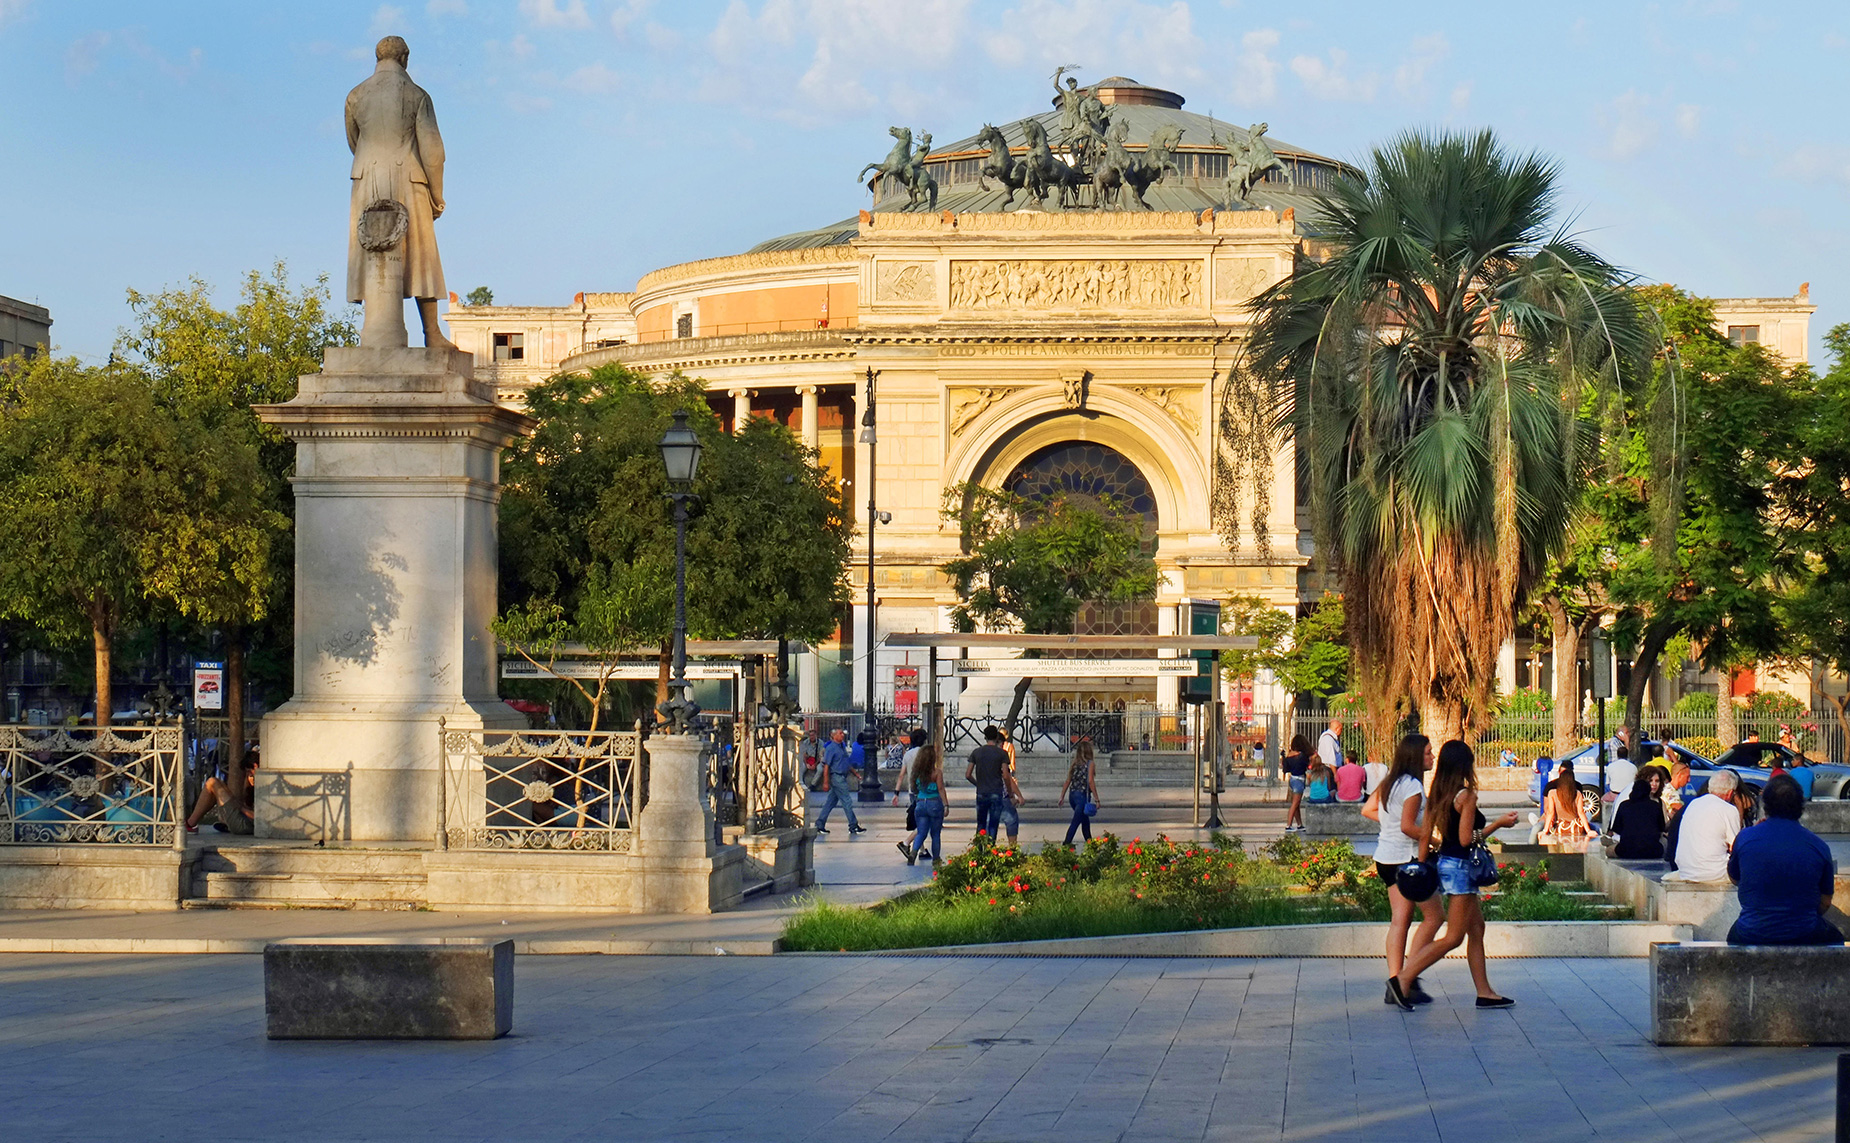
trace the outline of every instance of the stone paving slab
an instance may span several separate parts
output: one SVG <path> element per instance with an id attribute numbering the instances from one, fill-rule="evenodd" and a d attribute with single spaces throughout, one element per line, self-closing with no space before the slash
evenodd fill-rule
<path id="1" fill-rule="evenodd" d="M 254 1140 L 693 1140 L 1100 1141 L 1207 1140 L 1399 1143 L 1499 1140 L 1808 1141 L 1831 1137 L 1835 1051 L 1827 1049 L 1661 1049 L 1649 1043 L 1641 961 L 1502 960 L 1492 965 L 1492 981 L 1520 1002 L 1513 1011 L 1478 1012 L 1463 963 L 1443 963 L 1427 978 L 1438 1003 L 1408 1015 L 1383 1004 L 1381 961 L 1040 959 L 517 957 L 513 1035 L 499 1041 L 468 1043 L 276 1042 L 265 1040 L 259 957 L 0 956 L 0 1121 L 7 1137 L 53 1142 L 101 1138 Z"/>

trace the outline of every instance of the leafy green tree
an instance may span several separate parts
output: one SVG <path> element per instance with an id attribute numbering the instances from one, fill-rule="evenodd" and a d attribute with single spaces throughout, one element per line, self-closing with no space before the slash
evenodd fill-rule
<path id="1" fill-rule="evenodd" d="M 1096 601 L 1127 601 L 1151 597 L 1160 579 L 1153 558 L 1146 552 L 1143 517 L 1119 509 L 1107 500 L 1087 502 L 1065 497 L 1037 501 L 972 483 L 947 489 L 942 515 L 958 526 L 965 554 L 940 566 L 952 578 L 959 600 L 952 613 L 959 630 L 1017 631 L 1026 634 L 1070 634 L 1082 605 Z M 1006 721 L 1015 725 L 1033 679 L 1025 677 L 1017 683 Z"/>
<path id="2" fill-rule="evenodd" d="M 539 429 L 506 453 L 501 517 L 502 610 L 497 635 L 546 671 L 561 644 L 578 643 L 605 663 L 644 646 L 659 649 L 658 695 L 665 689 L 668 645 L 673 624 L 674 532 L 658 443 L 677 409 L 686 409 L 704 448 L 695 490 L 703 505 L 688 529 L 689 628 L 696 637 L 821 639 L 833 630 L 847 591 L 846 570 L 850 529 L 840 495 L 816 456 L 774 421 L 754 419 L 736 435 L 724 434 L 707 405 L 702 384 L 677 377 L 657 385 L 616 364 L 582 375 L 559 375 L 530 391 L 526 400 Z M 607 676 L 593 688 L 571 681 L 596 716 L 608 693 Z"/>
<path id="3" fill-rule="evenodd" d="M 487 286 L 478 286 L 468 292 L 464 299 L 466 305 L 472 307 L 493 305 L 494 296 L 492 291 Z"/>
<path id="4" fill-rule="evenodd" d="M 1222 611 L 1222 627 L 1227 634 L 1257 637 L 1259 645 L 1257 649 L 1222 651 L 1220 664 L 1232 679 L 1251 679 L 1261 670 L 1271 670 L 1278 686 L 1290 696 L 1288 701 L 1294 706 L 1300 695 L 1331 692 L 1342 682 L 1349 664 L 1349 651 L 1344 639 L 1344 611 L 1342 597 L 1327 592 L 1311 610 L 1296 619 L 1262 598 L 1245 596 L 1229 599 Z"/>
<path id="5" fill-rule="evenodd" d="M 1804 410 L 1798 425 L 1802 438 L 1798 453 L 1801 460 L 1784 468 L 1779 500 L 1783 518 L 1793 527 L 1798 554 L 1792 584 L 1779 603 L 1780 618 L 1788 636 L 1788 653 L 1843 676 L 1850 675 L 1850 324 L 1839 324 L 1825 336 L 1832 363 L 1803 396 Z M 1850 736 L 1850 716 L 1846 698 L 1819 687 L 1833 705 L 1847 740 Z"/>
<path id="6" fill-rule="evenodd" d="M 1337 180 L 1318 205 L 1328 257 L 1307 262 L 1259 297 L 1249 357 L 1253 374 L 1276 387 L 1308 470 L 1310 516 L 1319 554 L 1342 578 L 1349 641 L 1375 732 L 1384 739 L 1404 702 L 1413 703 L 1428 734 L 1450 738 L 1489 720 L 1498 647 L 1513 631 L 1514 616 L 1561 542 L 1584 469 L 1582 400 L 1591 384 L 1611 388 L 1625 365 L 1648 361 L 1656 341 L 1618 271 L 1558 227 L 1554 165 L 1539 156 L 1511 156 L 1488 131 L 1472 135 L 1410 133 L 1375 151 L 1364 174 Z"/>
<path id="7" fill-rule="evenodd" d="M 277 262 L 266 277 L 253 269 L 241 281 L 237 303 L 227 310 L 213 302 L 211 285 L 195 277 L 185 286 L 150 294 L 127 292 L 135 323 L 118 334 L 114 355 L 144 372 L 157 400 L 180 416 L 199 420 L 215 438 L 241 441 L 256 449 L 259 467 L 250 484 L 262 510 L 254 519 L 270 531 L 264 546 L 268 566 L 224 566 L 217 578 L 200 578 L 203 567 L 174 578 L 176 591 L 190 585 L 194 593 L 179 607 L 183 615 L 224 635 L 231 788 L 241 794 L 248 648 L 254 648 L 267 687 L 286 693 L 291 684 L 293 631 L 293 495 L 289 486 L 296 447 L 277 430 L 258 421 L 252 406 L 293 400 L 301 376 L 320 371 L 326 348 L 356 344 L 357 332 L 348 309 L 333 307 L 325 274 L 298 288 L 290 283 L 285 264 Z"/>
<path id="8" fill-rule="evenodd" d="M 124 625 L 162 604 L 208 623 L 230 614 L 261 615 L 267 598 L 270 546 L 280 519 L 265 501 L 256 448 L 248 438 L 221 432 L 202 419 L 158 402 L 143 373 L 121 364 L 98 368 L 44 355 L 28 363 L 8 363 L 0 411 L 0 614 L 25 620 L 67 644 L 90 635 L 94 663 L 97 724 L 107 726 L 112 712 L 111 665 L 114 644 Z"/>

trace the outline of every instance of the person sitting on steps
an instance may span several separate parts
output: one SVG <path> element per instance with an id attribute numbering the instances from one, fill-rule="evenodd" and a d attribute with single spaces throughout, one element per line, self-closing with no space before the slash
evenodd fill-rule
<path id="1" fill-rule="evenodd" d="M 234 806 L 230 785 L 215 775 L 207 777 L 194 808 L 185 821 L 185 830 L 189 833 L 196 832 L 198 826 L 208 813 L 216 812 L 215 830 L 238 835 L 252 835 L 254 831 L 254 817 L 253 810 L 255 777 L 259 764 L 258 753 L 254 748 L 245 756 L 245 794 L 241 808 Z"/>

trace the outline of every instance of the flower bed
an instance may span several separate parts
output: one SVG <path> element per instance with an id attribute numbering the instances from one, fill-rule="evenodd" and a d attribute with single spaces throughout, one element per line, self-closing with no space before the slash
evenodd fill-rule
<path id="1" fill-rule="evenodd" d="M 861 951 L 1159 932 L 1388 919 L 1387 895 L 1370 859 L 1341 838 L 1314 842 L 1287 835 L 1249 854 L 1236 838 L 1217 834 L 1207 843 L 1135 839 L 1125 842 L 1108 833 L 1076 851 L 1048 842 L 1037 853 L 979 838 L 969 849 L 944 863 L 928 886 L 870 909 L 817 903 L 788 920 L 782 943 L 789 951 Z M 1492 919 L 1594 919 L 1599 914 L 1539 876 L 1511 865 L 1502 892 L 1486 901 Z"/>

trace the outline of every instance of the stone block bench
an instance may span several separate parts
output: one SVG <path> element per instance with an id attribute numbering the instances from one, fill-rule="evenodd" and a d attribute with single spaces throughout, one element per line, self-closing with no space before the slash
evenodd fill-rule
<path id="1" fill-rule="evenodd" d="M 270 1039 L 495 1039 L 511 1030 L 514 946 L 513 940 L 454 938 L 308 938 L 279 941 L 265 946 L 264 963 L 267 1033 Z"/>
<path id="2" fill-rule="evenodd" d="M 1650 951 L 1651 1036 L 1659 1046 L 1850 1045 L 1850 947 L 1735 946 L 1704 941 L 1653 944 Z"/>
<path id="3" fill-rule="evenodd" d="M 1311 803 L 1307 801 L 1301 806 L 1306 834 L 1310 836 L 1331 837 L 1352 837 L 1378 834 L 1379 824 L 1362 816 L 1361 810 L 1364 803 Z"/>

